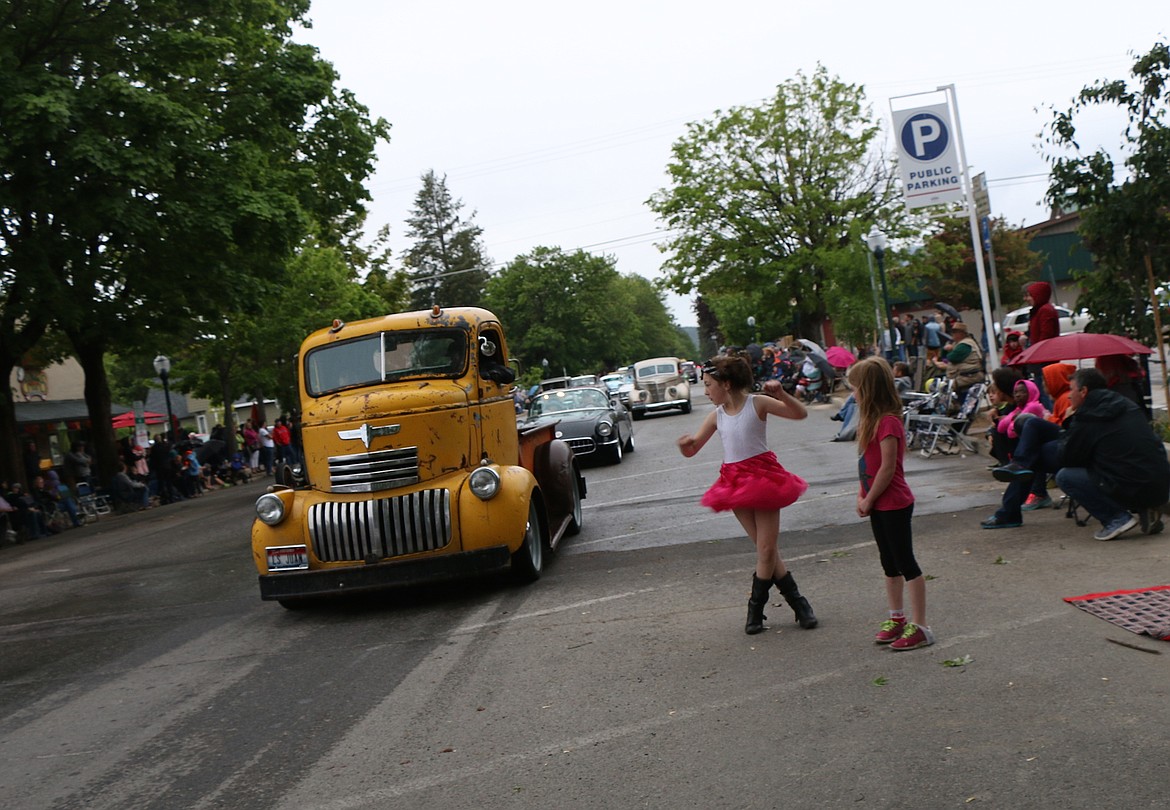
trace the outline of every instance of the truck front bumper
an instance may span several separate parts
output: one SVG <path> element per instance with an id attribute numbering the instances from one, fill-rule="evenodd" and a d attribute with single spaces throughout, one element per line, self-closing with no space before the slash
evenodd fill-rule
<path id="1" fill-rule="evenodd" d="M 414 560 L 377 563 L 322 569 L 258 575 L 262 600 L 282 600 L 368 592 L 394 587 L 447 579 L 453 579 L 503 568 L 509 564 L 511 556 L 507 546 L 496 546 L 483 549 Z"/>

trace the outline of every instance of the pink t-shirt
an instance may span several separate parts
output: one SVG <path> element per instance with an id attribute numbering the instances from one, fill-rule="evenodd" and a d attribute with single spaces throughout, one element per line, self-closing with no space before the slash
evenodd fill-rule
<path id="1" fill-rule="evenodd" d="M 883 438 L 894 435 L 897 439 L 896 466 L 894 475 L 887 487 L 878 498 L 873 508 L 878 511 L 890 511 L 904 508 L 914 503 L 914 497 L 904 477 L 903 462 L 905 447 L 905 429 L 900 418 L 891 414 L 887 414 L 881 418 L 874 436 L 859 458 L 859 471 L 862 495 L 868 493 L 871 484 L 881 465 L 882 457 L 880 444 Z"/>

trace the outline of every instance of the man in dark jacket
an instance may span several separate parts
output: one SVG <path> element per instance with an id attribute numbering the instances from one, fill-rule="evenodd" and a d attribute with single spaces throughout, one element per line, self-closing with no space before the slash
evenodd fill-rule
<path id="1" fill-rule="evenodd" d="M 1157 515 L 1145 514 L 1161 507 L 1170 497 L 1170 466 L 1164 446 L 1153 432 L 1143 411 L 1130 400 L 1109 389 L 1103 375 L 1095 367 L 1077 370 L 1071 381 L 1069 396 L 1074 413 L 1066 422 L 1067 430 L 1061 449 L 1061 468 L 1056 477 L 1058 485 L 1104 525 L 1094 539 L 1112 540 L 1139 524 L 1139 519 L 1130 513 L 1130 509 L 1140 510 L 1143 527 Z"/>

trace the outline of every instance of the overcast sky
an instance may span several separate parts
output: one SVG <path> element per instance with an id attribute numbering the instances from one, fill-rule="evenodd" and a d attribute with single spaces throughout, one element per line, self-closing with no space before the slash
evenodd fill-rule
<path id="1" fill-rule="evenodd" d="M 1044 221 L 1045 166 L 1037 133 L 1084 85 L 1101 78 L 1126 78 L 1135 53 L 1144 53 L 1170 33 L 1170 17 L 1164 0 L 957 3 L 791 2 L 596 0 L 589 3 L 444 0 L 315 0 L 310 15 L 314 27 L 296 37 L 317 46 L 361 102 L 393 125 L 390 142 L 380 147 L 368 231 L 389 224 L 396 257 L 406 248 L 405 223 L 425 171 L 446 175 L 449 190 L 482 229 L 487 253 L 498 266 L 541 244 L 613 255 L 619 271 L 658 278 L 661 255 L 654 246 L 658 223 L 644 201 L 665 184 L 670 147 L 691 123 L 733 106 L 758 105 L 800 70 L 809 76 L 819 62 L 842 81 L 861 85 L 889 132 L 890 98 L 955 85 L 964 142 L 973 173 L 986 173 L 993 212 L 1016 225 Z M 1118 121 L 1099 114 L 1089 145 L 1118 143 Z M 696 323 L 688 300 L 670 295 L 668 303 L 680 325 Z"/>

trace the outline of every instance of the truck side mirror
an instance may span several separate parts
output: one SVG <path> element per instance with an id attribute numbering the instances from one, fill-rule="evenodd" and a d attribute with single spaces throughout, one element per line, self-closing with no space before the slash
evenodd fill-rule
<path id="1" fill-rule="evenodd" d="M 510 367 L 494 364 L 484 369 L 482 373 L 484 377 L 500 385 L 511 384 L 516 378 L 515 372 Z"/>

